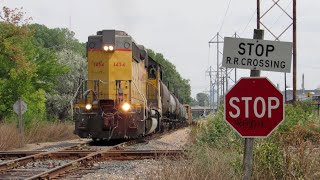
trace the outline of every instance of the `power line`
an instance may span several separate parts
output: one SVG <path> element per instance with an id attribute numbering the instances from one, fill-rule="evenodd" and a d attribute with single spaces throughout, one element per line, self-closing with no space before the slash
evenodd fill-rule
<path id="1" fill-rule="evenodd" d="M 231 0 L 229 0 L 229 2 L 225 13 L 223 18 L 222 23 L 220 27 L 219 32 L 221 32 L 223 26 L 225 21 L 226 16 L 228 12 L 231 2 Z"/>
<path id="2" fill-rule="evenodd" d="M 241 34 L 242 37 L 243 35 L 243 34 L 247 28 L 248 26 L 251 22 L 256 13 L 257 9 L 256 11 L 256 8 L 252 15 L 249 21 L 243 30 L 240 34 Z"/>

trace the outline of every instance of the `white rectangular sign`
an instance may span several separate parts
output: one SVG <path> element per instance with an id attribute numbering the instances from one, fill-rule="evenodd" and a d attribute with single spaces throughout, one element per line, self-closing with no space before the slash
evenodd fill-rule
<path id="1" fill-rule="evenodd" d="M 225 37 L 224 42 L 223 59 L 222 66 L 229 68 L 239 68 L 248 69 L 269 71 L 284 72 L 290 73 L 291 69 L 292 49 L 292 43 L 290 42 L 271 41 L 265 40 L 251 39 L 237 38 Z"/>

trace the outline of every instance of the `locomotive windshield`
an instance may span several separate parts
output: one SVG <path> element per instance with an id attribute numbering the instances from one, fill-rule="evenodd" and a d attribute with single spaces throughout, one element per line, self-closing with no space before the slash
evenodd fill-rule
<path id="1" fill-rule="evenodd" d="M 149 79 L 156 79 L 156 70 L 155 65 L 149 65 L 148 71 L 148 75 Z"/>

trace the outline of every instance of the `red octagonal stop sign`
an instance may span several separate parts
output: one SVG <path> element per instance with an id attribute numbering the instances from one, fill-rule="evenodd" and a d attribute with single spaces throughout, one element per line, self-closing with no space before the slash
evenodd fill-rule
<path id="1" fill-rule="evenodd" d="M 267 137 L 281 122 L 284 118 L 284 113 L 283 96 L 273 84 L 266 78 L 241 78 L 229 91 L 225 97 L 225 108 L 224 112 L 226 121 L 243 137 Z"/>

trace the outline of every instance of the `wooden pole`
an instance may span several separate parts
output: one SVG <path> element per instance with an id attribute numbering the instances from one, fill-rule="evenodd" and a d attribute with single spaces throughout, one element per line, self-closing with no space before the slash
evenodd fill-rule
<path id="1" fill-rule="evenodd" d="M 254 138 L 245 138 L 244 156 L 243 163 L 243 179 L 245 180 L 249 180 L 251 177 L 252 173 L 253 155 Z M 263 39 L 264 35 L 264 31 L 259 29 L 255 29 L 253 38 L 256 39 Z M 251 70 L 250 75 L 250 77 L 260 77 L 261 70 Z"/>
<path id="2" fill-rule="evenodd" d="M 297 68 L 297 55 L 296 46 L 297 42 L 296 37 L 296 0 L 293 0 L 293 102 L 297 101 L 296 100 L 296 84 Z"/>

